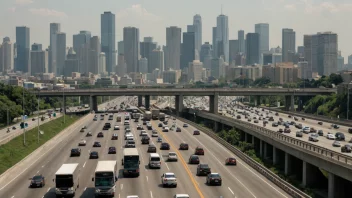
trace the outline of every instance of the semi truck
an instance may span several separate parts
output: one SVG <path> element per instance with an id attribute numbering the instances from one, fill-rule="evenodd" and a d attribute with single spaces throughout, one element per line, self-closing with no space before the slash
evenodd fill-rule
<path id="1" fill-rule="evenodd" d="M 63 164 L 55 174 L 55 180 L 54 178 L 56 188 L 55 189 L 55 193 L 57 198 L 66 197 L 74 197 L 75 195 L 76 189 L 79 188 L 79 178 L 80 170 L 78 166 L 80 164 L 76 163 L 71 163 L 73 164 Z"/>
<path id="2" fill-rule="evenodd" d="M 150 111 L 146 111 L 144 114 L 144 116 L 143 116 L 145 121 L 150 121 L 152 118 L 152 113 Z"/>
<path id="3" fill-rule="evenodd" d="M 159 113 L 159 120 L 161 121 L 165 121 L 165 113 L 161 113 L 163 112 Z"/>
<path id="4" fill-rule="evenodd" d="M 154 120 L 158 120 L 159 118 L 160 110 L 158 109 L 152 109 L 152 119 Z"/>
<path id="5" fill-rule="evenodd" d="M 137 178 L 140 174 L 140 170 L 139 167 L 140 163 L 138 149 L 136 148 L 125 148 L 123 152 L 123 157 L 122 161 L 123 169 L 123 175 L 126 176 L 137 176 Z"/>
<path id="6" fill-rule="evenodd" d="M 114 197 L 115 195 L 116 187 L 116 183 L 118 179 L 117 162 L 115 161 L 98 161 L 98 163 L 95 170 L 95 174 L 92 180 L 95 184 L 95 197 L 103 197 L 101 196 Z"/>

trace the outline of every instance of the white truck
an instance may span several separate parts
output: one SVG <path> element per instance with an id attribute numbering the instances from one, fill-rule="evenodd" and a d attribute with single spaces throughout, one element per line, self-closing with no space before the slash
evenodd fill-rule
<path id="1" fill-rule="evenodd" d="M 91 180 L 95 182 L 95 197 L 99 197 L 104 196 L 114 197 L 115 195 L 116 187 L 116 183 L 118 179 L 117 162 L 115 161 L 98 161 L 97 168 L 96 166 L 95 173 L 95 177 Z"/>
<path id="2" fill-rule="evenodd" d="M 158 120 L 159 114 L 160 114 L 160 110 L 158 109 L 152 109 L 152 119 L 154 120 Z"/>
<path id="3" fill-rule="evenodd" d="M 143 118 L 144 116 L 144 120 L 149 121 L 152 119 L 152 113 L 149 111 L 147 111 L 145 112 Z"/>
<path id="4" fill-rule="evenodd" d="M 79 163 L 74 163 L 70 164 L 63 164 L 55 174 L 55 179 L 54 179 L 56 187 L 55 190 L 56 197 L 74 197 L 75 195 L 76 189 L 79 188 L 79 178 L 80 170 L 78 167 Z"/>

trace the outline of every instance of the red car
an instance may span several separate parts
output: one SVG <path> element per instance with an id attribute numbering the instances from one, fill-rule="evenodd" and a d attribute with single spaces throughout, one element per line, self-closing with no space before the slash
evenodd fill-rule
<path id="1" fill-rule="evenodd" d="M 204 149 L 200 147 L 197 147 L 195 150 L 195 155 L 204 155 Z"/>
<path id="2" fill-rule="evenodd" d="M 97 135 L 97 137 L 104 137 L 104 134 L 101 132 L 100 131 Z"/>
<path id="3" fill-rule="evenodd" d="M 193 135 L 200 135 L 200 131 L 196 130 L 193 132 Z"/>
<path id="4" fill-rule="evenodd" d="M 237 162 L 235 158 L 229 157 L 231 158 L 227 158 L 225 161 L 225 165 L 237 165 Z"/>
<path id="5" fill-rule="evenodd" d="M 117 134 L 113 134 L 111 140 L 118 140 L 118 135 Z"/>

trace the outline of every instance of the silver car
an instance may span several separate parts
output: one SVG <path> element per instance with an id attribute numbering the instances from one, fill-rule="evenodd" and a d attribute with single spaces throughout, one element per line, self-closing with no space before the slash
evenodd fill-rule
<path id="1" fill-rule="evenodd" d="M 314 133 L 310 134 L 310 135 L 308 139 L 309 141 L 318 142 L 319 140 L 318 139 L 319 135 L 315 133 Z"/>
<path id="2" fill-rule="evenodd" d="M 332 145 L 335 147 L 341 147 L 341 143 L 338 141 L 334 141 Z"/>

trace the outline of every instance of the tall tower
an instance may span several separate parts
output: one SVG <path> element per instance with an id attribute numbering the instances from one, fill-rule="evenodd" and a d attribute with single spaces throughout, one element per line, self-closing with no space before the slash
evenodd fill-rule
<path id="1" fill-rule="evenodd" d="M 189 63 L 193 62 L 194 59 L 195 61 L 195 32 L 184 32 L 183 35 L 182 53 L 181 56 L 181 65 L 180 69 L 183 70 L 183 69 L 188 67 Z"/>
<path id="2" fill-rule="evenodd" d="M 99 73 L 100 63 L 100 59 L 101 47 L 100 40 L 99 36 L 94 36 L 90 38 L 90 42 L 89 57 L 89 64 L 88 71 L 94 73 L 94 74 L 98 74 Z"/>
<path id="3" fill-rule="evenodd" d="M 91 70 L 89 70 L 90 60 L 90 53 L 89 55 L 90 48 L 91 32 L 87 31 L 80 31 L 80 33 L 78 34 L 73 35 L 73 48 L 76 53 L 76 57 L 78 58 L 79 62 L 79 72 L 83 73 L 87 73 Z"/>
<path id="4" fill-rule="evenodd" d="M 55 34 L 56 38 L 57 46 L 57 50 L 56 57 L 57 67 L 55 72 L 55 76 L 64 75 L 65 66 L 66 54 L 66 34 L 61 32 L 59 32 Z"/>
<path id="5" fill-rule="evenodd" d="M 282 61 L 285 62 L 292 62 L 293 60 L 289 57 L 289 53 L 295 53 L 296 47 L 296 36 L 295 31 L 292 30 L 294 29 L 289 29 L 285 28 L 283 29 L 282 30 Z"/>
<path id="6" fill-rule="evenodd" d="M 238 33 L 238 43 L 239 47 L 238 51 L 241 53 L 245 53 L 246 52 L 245 47 L 245 41 L 244 30 L 239 30 Z"/>
<path id="7" fill-rule="evenodd" d="M 259 24 L 255 24 L 255 33 L 258 33 L 259 35 L 259 64 L 262 64 L 262 54 L 269 51 L 269 24 L 265 23 L 261 23 Z"/>
<path id="8" fill-rule="evenodd" d="M 61 31 L 61 25 L 58 23 L 50 23 L 50 39 L 49 54 L 48 72 L 52 73 L 54 72 L 52 68 L 56 68 L 56 48 L 57 48 L 56 39 L 53 38 L 55 34 Z"/>
<path id="9" fill-rule="evenodd" d="M 25 73 L 30 72 L 30 31 L 29 27 L 23 26 L 19 27 L 16 27 L 16 38 L 17 54 L 17 58 L 16 62 L 15 71 L 21 71 Z"/>
<path id="10" fill-rule="evenodd" d="M 193 24 L 195 36 L 195 47 L 199 54 L 200 54 L 202 42 L 202 19 L 200 15 L 198 14 L 196 14 L 193 18 Z"/>
<path id="11" fill-rule="evenodd" d="M 224 57 L 224 61 L 227 62 L 229 61 L 229 36 L 228 21 L 228 17 L 225 15 L 222 14 L 217 17 L 217 25 L 216 38 L 217 42 L 215 44 L 216 47 L 215 48 L 217 55 L 216 59 L 217 58 L 223 55 Z"/>
<path id="12" fill-rule="evenodd" d="M 170 68 L 175 70 L 179 70 L 180 68 L 181 45 L 181 28 L 175 26 L 171 26 L 166 28 L 166 56 L 165 54 L 166 61 L 165 70 L 169 70 Z"/>
<path id="13" fill-rule="evenodd" d="M 260 44 L 260 37 L 258 33 L 247 33 L 246 38 L 246 61 L 247 65 L 251 65 L 256 64 L 259 62 L 260 56 L 259 46 Z"/>
<path id="14" fill-rule="evenodd" d="M 138 61 L 140 52 L 139 35 L 139 29 L 134 27 L 124 27 L 123 32 L 124 53 L 127 69 L 127 73 L 134 72 L 138 72 Z"/>
<path id="15" fill-rule="evenodd" d="M 0 56 L 2 55 L 2 57 L 0 57 L 0 61 L 1 59 L 2 61 L 0 64 L 1 65 L 0 68 L 4 70 L 1 72 L 5 72 L 10 71 L 14 69 L 14 60 L 13 45 L 11 42 L 9 37 L 5 37 L 1 46 L 1 50 L 2 52 Z"/>
<path id="16" fill-rule="evenodd" d="M 32 46 L 31 57 L 31 75 L 35 75 L 45 73 L 47 73 L 48 67 L 48 51 L 44 51 L 42 50 L 42 46 L 43 45 L 34 43 Z"/>
<path id="17" fill-rule="evenodd" d="M 113 13 L 109 12 L 104 12 L 101 16 L 101 40 L 102 50 L 105 54 L 106 60 L 106 71 L 110 73 L 116 65 L 116 44 L 115 39 L 116 41 L 115 34 L 115 16 Z"/>

